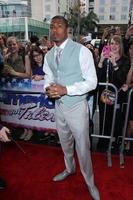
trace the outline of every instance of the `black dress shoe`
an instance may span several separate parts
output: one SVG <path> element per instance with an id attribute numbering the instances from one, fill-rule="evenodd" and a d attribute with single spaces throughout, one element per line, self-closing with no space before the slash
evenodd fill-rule
<path id="1" fill-rule="evenodd" d="M 0 189 L 4 189 L 6 187 L 6 183 L 1 177 L 0 179 Z"/>
<path id="2" fill-rule="evenodd" d="M 53 181 L 56 181 L 54 182 L 58 181 L 62 181 L 68 177 L 69 176 L 75 174 L 75 171 L 69 172 L 66 170 L 64 170 L 64 171 L 58 174 L 54 177 L 53 176 Z"/>
<path id="3" fill-rule="evenodd" d="M 90 195 L 92 196 L 93 200 L 100 200 L 100 197 L 99 192 L 96 186 L 92 187 L 88 187 Z"/>

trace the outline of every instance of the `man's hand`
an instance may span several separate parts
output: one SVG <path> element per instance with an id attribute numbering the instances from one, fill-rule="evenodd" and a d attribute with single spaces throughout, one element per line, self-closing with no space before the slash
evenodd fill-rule
<path id="1" fill-rule="evenodd" d="M 2 127 L 2 129 L 0 131 L 0 141 L 5 142 L 7 142 L 12 141 L 8 138 L 8 134 L 10 134 L 10 130 L 6 127 Z"/>
<path id="2" fill-rule="evenodd" d="M 67 94 L 67 90 L 66 87 L 59 84 L 54 83 L 52 84 L 48 87 L 46 89 L 46 94 L 47 94 L 49 98 L 61 98 L 59 97 L 63 96 Z"/>

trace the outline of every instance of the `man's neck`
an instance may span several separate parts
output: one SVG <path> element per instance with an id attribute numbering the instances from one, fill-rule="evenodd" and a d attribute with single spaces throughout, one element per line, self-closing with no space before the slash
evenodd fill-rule
<path id="1" fill-rule="evenodd" d="M 59 41 L 55 42 L 56 46 L 59 46 L 63 44 L 68 38 L 66 38 L 62 41 L 61 41 L 57 42 Z"/>

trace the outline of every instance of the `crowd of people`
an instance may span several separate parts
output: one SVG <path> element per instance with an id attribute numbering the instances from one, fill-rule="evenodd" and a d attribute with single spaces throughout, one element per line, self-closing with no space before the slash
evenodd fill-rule
<path id="1" fill-rule="evenodd" d="M 1 71 L 2 76 L 4 77 L 8 77 L 22 79 L 31 79 L 35 81 L 39 81 L 43 79 L 44 79 L 44 73 L 42 68 L 43 66 L 44 57 L 47 52 L 52 46 L 52 42 L 49 42 L 46 37 L 42 38 L 39 39 L 38 37 L 34 35 L 30 38 L 30 42 L 29 42 L 24 45 L 24 44 L 19 42 L 16 37 L 12 36 L 11 36 L 6 39 L 5 40 L 5 36 L 1 35 L 0 36 L 0 54 L 1 58 L 3 61 L 3 68 Z M 24 139 L 26 141 L 30 140 L 34 132 L 30 129 L 24 129 L 23 133 L 20 137 L 20 139 Z"/>
<path id="2" fill-rule="evenodd" d="M 113 84 L 116 88 L 118 92 L 118 100 L 117 102 L 119 106 L 117 109 L 115 122 L 114 135 L 116 139 L 116 144 L 118 137 L 122 135 L 123 127 L 125 116 L 125 107 L 123 110 L 123 105 L 126 104 L 128 91 L 132 88 L 133 84 L 133 67 L 132 63 L 133 55 L 133 25 L 130 25 L 127 29 L 126 33 L 122 34 L 120 27 L 113 28 L 113 29 L 109 28 L 105 28 L 98 48 L 92 45 L 90 41 L 84 41 L 84 36 L 80 42 L 92 51 L 95 62 L 96 69 L 98 78 L 98 82 L 105 83 L 105 86 L 101 86 L 98 88 L 99 96 L 98 101 L 100 118 L 99 119 L 100 123 L 99 134 L 106 135 L 110 135 L 111 133 L 112 124 L 114 108 L 112 101 L 105 100 L 108 94 L 104 90 L 112 90 L 112 95 L 114 90 L 107 84 L 109 83 Z M 127 137 L 133 137 L 133 121 L 132 100 L 132 96 L 131 101 L 128 123 L 127 133 Z M 99 139 L 98 147 L 106 149 L 106 145 L 108 146 L 107 140 Z M 131 148 L 131 143 L 132 142 L 128 141 L 125 146 L 125 148 L 128 152 Z M 105 101 L 106 103 L 106 109 L 105 106 Z M 104 97 L 102 96 L 104 92 Z"/>
<path id="3" fill-rule="evenodd" d="M 59 181 L 64 180 L 68 176 L 75 173 L 75 161 L 73 157 L 74 153 L 74 139 L 76 143 L 76 150 L 81 170 L 89 191 L 94 200 L 100 200 L 100 198 L 98 190 L 94 183 L 93 171 L 91 161 L 90 151 L 89 130 L 89 114 L 93 125 L 93 116 L 95 109 L 95 99 L 98 90 L 99 92 L 99 96 L 98 101 L 100 117 L 100 127 L 99 134 L 102 133 L 109 136 L 112 124 L 114 104 L 108 104 L 106 100 L 101 99 L 101 96 L 106 89 L 113 90 L 106 84 L 111 83 L 118 89 L 118 99 L 119 107 L 116 114 L 116 120 L 114 132 L 114 136 L 117 137 L 122 134 L 122 125 L 124 118 L 122 110 L 123 103 L 127 102 L 127 94 L 129 89 L 133 87 L 133 27 L 132 25 L 128 27 L 126 32 L 123 36 L 119 27 L 118 27 L 112 31 L 108 28 L 104 30 L 99 47 L 92 45 L 91 41 L 86 41 L 83 36 L 79 42 L 74 42 L 68 38 L 68 22 L 62 16 L 57 16 L 52 19 L 50 27 L 52 41 L 48 41 L 47 37 L 39 38 L 36 36 L 32 36 L 29 42 L 24 45 L 19 42 L 16 37 L 12 36 L 6 39 L 4 35 L 0 34 L 0 48 L 1 70 L 2 76 L 8 76 L 18 78 L 28 78 L 37 81 L 44 80 L 45 93 L 51 98 L 55 98 L 55 111 L 57 130 L 63 151 L 66 168 L 65 170 L 53 178 L 54 181 Z M 131 102 L 129 116 L 129 121 L 127 129 L 127 136 L 132 137 L 133 135 L 133 107 Z M 33 130 L 25 128 L 23 133 L 19 138 L 29 141 L 33 134 Z M 9 130 L 1 127 L 0 134 L 0 141 L 9 141 L 3 134 L 9 133 Z M 131 143 L 127 142 L 125 147 L 128 151 L 131 147 Z M 103 123 L 105 105 L 106 103 L 106 118 L 104 124 Z M 105 141 L 101 140 L 99 146 L 107 145 Z M 106 83 L 105 86 L 98 87 L 98 82 L 102 83 Z M 90 101 L 93 96 L 93 104 L 90 104 Z M 59 54 L 55 55 L 58 50 Z"/>

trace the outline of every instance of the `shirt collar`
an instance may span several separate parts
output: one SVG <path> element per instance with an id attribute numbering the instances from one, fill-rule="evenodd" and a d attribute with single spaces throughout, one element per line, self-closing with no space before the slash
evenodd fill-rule
<path id="1" fill-rule="evenodd" d="M 55 46 L 55 49 L 58 48 L 64 49 L 66 45 L 67 41 L 68 43 L 68 38 L 59 46 Z"/>

